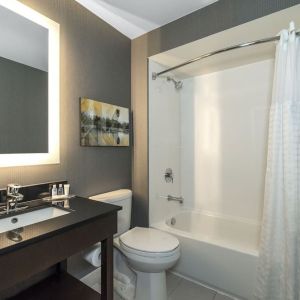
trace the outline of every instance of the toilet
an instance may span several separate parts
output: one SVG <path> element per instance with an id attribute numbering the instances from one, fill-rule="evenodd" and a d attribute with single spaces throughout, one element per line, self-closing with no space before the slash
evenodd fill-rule
<path id="1" fill-rule="evenodd" d="M 136 273 L 136 288 L 134 300 L 167 300 L 166 277 L 166 270 L 174 266 L 180 256 L 180 250 L 178 238 L 164 232 L 150 228 L 137 227 L 130 229 L 131 212 L 132 192 L 129 190 L 123 189 L 93 196 L 90 199 L 114 204 L 122 207 L 122 210 L 118 212 L 118 230 L 114 238 L 114 247 L 118 249 L 122 254 L 127 262 L 129 267 Z"/>

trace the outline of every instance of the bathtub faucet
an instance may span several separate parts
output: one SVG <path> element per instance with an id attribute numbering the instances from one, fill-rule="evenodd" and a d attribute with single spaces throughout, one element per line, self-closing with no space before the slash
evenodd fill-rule
<path id="1" fill-rule="evenodd" d="M 180 203 L 181 204 L 183 203 L 184 199 L 182 196 L 178 197 L 172 196 L 173 195 L 169 195 L 167 196 L 161 196 L 159 197 L 164 198 L 168 200 L 169 201 L 176 201 Z"/>

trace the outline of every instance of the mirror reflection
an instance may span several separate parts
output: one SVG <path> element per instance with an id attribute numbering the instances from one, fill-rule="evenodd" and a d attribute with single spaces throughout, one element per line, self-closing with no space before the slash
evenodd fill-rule
<path id="1" fill-rule="evenodd" d="M 48 29 L 41 26 L 5 8 L 0 6 L 0 36 L 1 40 L 0 47 L 0 148 L 0 154 L 39 153 L 48 153 Z"/>

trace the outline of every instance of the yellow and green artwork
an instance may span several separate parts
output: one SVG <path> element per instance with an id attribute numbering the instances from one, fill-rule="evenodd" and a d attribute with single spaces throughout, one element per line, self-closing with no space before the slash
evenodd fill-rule
<path id="1" fill-rule="evenodd" d="M 81 146 L 129 146 L 129 109 L 122 107 L 86 98 L 80 98 L 80 113 L 81 123 L 80 127 L 81 135 L 80 142 L 81 140 Z"/>

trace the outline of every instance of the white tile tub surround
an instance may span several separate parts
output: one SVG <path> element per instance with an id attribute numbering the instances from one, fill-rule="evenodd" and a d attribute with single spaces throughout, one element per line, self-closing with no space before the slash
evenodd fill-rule
<path id="1" fill-rule="evenodd" d="M 271 95 L 274 63 L 272 59 L 183 80 L 183 87 L 180 91 L 176 90 L 173 84 L 162 78 L 151 80 L 152 71 L 164 70 L 164 67 L 149 60 L 149 185 L 150 211 L 150 224 L 160 221 L 180 210 L 178 203 L 169 203 L 158 196 L 167 194 L 182 195 L 185 199 L 184 207 L 199 209 L 215 213 L 249 219 L 260 223 L 262 213 L 264 181 L 266 162 L 268 117 Z M 172 167 L 175 174 L 174 184 L 166 184 L 163 178 L 164 171 L 168 167 Z"/>
<path id="2" fill-rule="evenodd" d="M 174 196 L 181 196 L 180 146 L 180 92 L 175 89 L 173 82 L 167 82 L 166 79 L 160 78 L 156 80 L 149 80 L 149 146 L 149 195 L 150 203 L 149 212 L 150 224 L 164 219 L 168 216 L 180 211 L 180 204 L 173 202 L 169 202 L 165 199 L 158 197 L 161 195 L 166 196 L 170 194 Z M 164 175 L 166 168 L 172 168 L 174 173 L 174 183 L 165 183 Z M 151 78 L 153 71 L 157 72 L 164 69 L 164 67 L 154 62 L 149 62 L 149 77 Z"/>
<path id="3" fill-rule="evenodd" d="M 176 221 L 174 226 L 170 224 L 170 219 L 153 225 L 153 227 L 167 232 L 177 237 L 180 243 L 181 251 L 181 256 L 178 263 L 172 270 L 181 275 L 226 293 L 237 296 L 244 299 L 251 299 L 254 285 L 258 251 L 257 250 L 258 246 L 260 226 L 250 221 L 244 221 L 238 218 L 226 218 L 218 216 L 210 215 L 194 211 L 185 211 L 173 216 Z"/>
<path id="4" fill-rule="evenodd" d="M 184 80 L 184 87 L 181 91 L 181 143 L 182 147 L 181 158 L 181 175 L 182 193 L 186 200 L 185 205 L 197 209 L 254 220 L 260 222 L 262 212 L 264 181 L 266 165 L 268 118 L 271 97 L 274 60 L 266 60 L 255 63 L 192 78 Z"/>

